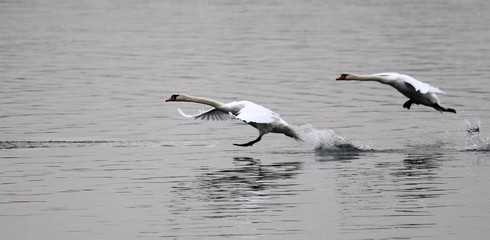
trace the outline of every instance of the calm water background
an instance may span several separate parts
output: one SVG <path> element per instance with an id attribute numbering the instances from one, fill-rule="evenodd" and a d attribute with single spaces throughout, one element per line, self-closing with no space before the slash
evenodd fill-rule
<path id="1" fill-rule="evenodd" d="M 407 1 L 395 0 L 363 1 L 100 1 L 26 1 L 0 1 L 0 149 L 0 237 L 4 239 L 219 239 L 227 238 L 270 239 L 486 239 L 490 233 L 490 79 L 490 14 L 490 5 L 487 0 L 453 1 Z M 184 92 L 226 102 L 247 99 L 263 105 L 277 112 L 301 132 L 305 142 L 296 142 L 282 135 L 270 134 L 252 148 L 239 148 L 230 144 L 247 142 L 257 137 L 257 130 L 238 122 L 204 122 L 185 119 L 176 112 L 177 106 L 191 113 L 207 107 L 189 103 L 164 103 L 173 92 Z M 393 89 L 376 83 L 335 82 L 341 72 L 374 73 L 386 71 L 402 72 L 441 88 L 448 95 L 439 95 L 443 106 L 455 108 L 459 114 L 441 114 L 424 106 L 414 106 L 409 112 L 401 106 L 407 100 Z"/>

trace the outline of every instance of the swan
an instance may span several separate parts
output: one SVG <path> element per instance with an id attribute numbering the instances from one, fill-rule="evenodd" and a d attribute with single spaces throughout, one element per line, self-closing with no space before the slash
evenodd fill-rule
<path id="1" fill-rule="evenodd" d="M 351 73 L 344 73 L 335 80 L 347 80 L 370 81 L 375 81 L 392 86 L 405 96 L 409 98 L 409 100 L 403 104 L 403 107 L 409 109 L 414 104 L 421 104 L 435 109 L 441 112 L 449 112 L 456 113 L 456 109 L 442 107 L 438 98 L 435 93 L 440 93 L 445 94 L 443 91 L 426 83 L 420 81 L 404 74 L 394 73 L 381 73 L 366 75 L 359 75 Z"/>
<path id="2" fill-rule="evenodd" d="M 236 101 L 228 103 L 224 103 L 210 99 L 201 97 L 195 97 L 182 93 L 174 94 L 165 102 L 175 101 L 192 102 L 204 104 L 212 106 L 213 108 L 195 115 L 187 115 L 178 107 L 178 112 L 184 117 L 204 120 L 227 121 L 234 119 L 239 119 L 259 130 L 259 137 L 256 139 L 247 143 L 241 144 L 233 144 L 236 146 L 240 146 L 244 147 L 251 146 L 260 141 L 263 135 L 270 132 L 275 133 L 282 133 L 296 140 L 302 141 L 296 132 L 291 128 L 289 124 L 285 121 L 276 113 L 262 106 L 249 101 Z"/>

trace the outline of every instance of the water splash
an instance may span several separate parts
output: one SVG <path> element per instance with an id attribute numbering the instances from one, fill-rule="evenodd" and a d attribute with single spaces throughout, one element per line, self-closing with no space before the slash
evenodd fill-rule
<path id="1" fill-rule="evenodd" d="M 466 137 L 465 150 L 470 151 L 490 151 L 490 137 L 481 134 L 481 122 L 482 121 L 478 120 L 473 123 L 470 121 L 466 119 L 464 119 L 463 126 L 464 131 L 465 129 Z"/>
<path id="2" fill-rule="evenodd" d="M 314 144 L 316 152 L 348 152 L 365 151 L 369 151 L 373 150 L 369 145 L 356 142 L 344 137 L 337 135 L 333 130 L 329 129 L 318 129 L 314 128 L 310 123 L 305 125 L 293 126 L 294 130 L 299 134 L 301 139 L 302 139 L 306 142 L 310 142 Z"/>

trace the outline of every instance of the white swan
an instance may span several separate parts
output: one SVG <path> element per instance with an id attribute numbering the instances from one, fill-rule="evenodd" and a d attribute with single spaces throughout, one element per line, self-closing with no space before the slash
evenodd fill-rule
<path id="1" fill-rule="evenodd" d="M 370 81 L 375 81 L 392 86 L 405 96 L 409 98 L 409 100 L 403 104 L 403 107 L 409 109 L 414 104 L 420 104 L 431 107 L 441 112 L 449 112 L 456 113 L 456 109 L 440 107 L 440 102 L 435 93 L 439 93 L 446 94 L 438 88 L 422 82 L 404 74 L 394 73 L 382 73 L 367 75 L 360 75 L 349 73 L 344 73 L 335 80 L 347 80 Z"/>
<path id="2" fill-rule="evenodd" d="M 234 145 L 243 147 L 250 146 L 260 141 L 263 135 L 270 132 L 277 133 L 282 133 L 297 140 L 301 140 L 295 131 L 276 113 L 264 107 L 249 101 L 239 101 L 227 103 L 225 104 L 208 98 L 194 97 L 181 93 L 174 94 L 165 102 L 174 101 L 179 101 L 200 103 L 212 106 L 213 108 L 195 115 L 186 115 L 181 109 L 177 109 L 181 115 L 185 117 L 206 120 L 215 120 L 228 121 L 232 119 L 239 119 L 256 128 L 259 132 L 259 137 L 256 139 L 247 143 Z"/>

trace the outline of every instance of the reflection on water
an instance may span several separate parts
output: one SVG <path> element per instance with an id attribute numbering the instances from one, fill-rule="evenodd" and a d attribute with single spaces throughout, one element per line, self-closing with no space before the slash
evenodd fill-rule
<path id="1" fill-rule="evenodd" d="M 444 184 L 443 180 L 438 175 L 439 162 L 443 159 L 443 155 L 439 153 L 425 153 L 421 154 L 408 154 L 406 158 L 402 161 L 403 166 L 391 174 L 399 179 L 399 183 L 404 187 L 400 189 L 396 196 L 401 199 L 405 199 L 405 201 L 410 202 L 410 199 L 416 199 L 414 200 L 426 198 L 435 198 L 449 193 L 448 190 L 443 188 Z"/>
<path id="2" fill-rule="evenodd" d="M 272 194 L 271 190 L 278 190 L 285 187 L 289 187 L 292 185 L 277 182 L 277 180 L 289 179 L 295 176 L 301 168 L 302 162 L 296 162 L 278 163 L 270 165 L 262 165 L 259 160 L 251 158 L 234 158 L 234 162 L 237 168 L 222 170 L 214 172 L 208 172 L 198 177 L 199 189 L 206 189 L 204 196 L 206 201 L 211 201 L 223 199 L 249 199 L 249 197 L 273 197 L 292 194 L 286 191 L 282 192 L 275 191 Z M 205 171 L 210 169 L 199 169 Z"/>
<path id="3" fill-rule="evenodd" d="M 365 152 L 353 151 L 329 151 L 325 152 L 325 151 L 316 150 L 315 153 L 315 160 L 318 161 L 339 161 L 350 160 L 354 160 L 358 159 L 366 154 Z"/>
<path id="4" fill-rule="evenodd" d="M 437 223 L 433 209 L 447 207 L 444 202 L 436 199 L 442 197 L 448 197 L 453 192 L 446 187 L 446 182 L 439 174 L 440 162 L 445 158 L 443 154 L 437 152 L 433 153 L 408 153 L 400 162 L 389 158 L 399 156 L 387 153 L 386 160 L 377 162 L 372 165 L 368 165 L 361 162 L 362 160 L 357 161 L 358 167 L 340 169 L 338 180 L 339 184 L 337 190 L 341 198 L 342 214 L 343 218 L 342 225 L 343 231 L 348 232 L 366 230 L 374 236 L 382 229 L 433 228 Z M 403 231 L 391 237 L 403 237 Z M 409 234 L 404 237 L 409 238 Z"/>
<path id="5" fill-rule="evenodd" d="M 304 163 L 300 162 L 282 162 L 271 164 L 262 164 L 260 160 L 247 157 L 234 157 L 233 162 L 234 167 L 226 169 L 211 169 L 207 167 L 202 167 L 195 170 L 199 173 L 195 178 L 185 182 L 180 182 L 172 187 L 172 204 L 170 210 L 175 230 L 189 229 L 183 225 L 199 225 L 204 221 L 216 221 L 225 220 L 239 221 L 245 224 L 267 224 L 277 217 L 283 209 L 295 207 L 296 203 L 287 202 L 287 196 L 297 195 L 300 190 L 296 188 L 297 184 L 294 180 L 301 170 Z M 299 230 L 282 228 L 263 230 L 265 232 L 273 232 L 280 235 L 283 230 L 290 234 Z M 226 227 L 220 226 L 220 229 L 206 229 L 211 234 L 218 234 L 226 237 Z M 236 231 L 232 235 L 245 236 L 251 233 Z M 207 222 L 207 228 L 217 225 Z M 278 221 L 292 221 L 286 218 Z M 202 230 L 199 235 L 203 235 Z"/>
<path id="6" fill-rule="evenodd" d="M 440 164 L 438 163 L 443 159 L 443 154 L 439 153 L 424 153 L 420 154 L 414 153 L 408 153 L 404 160 L 402 161 L 403 167 L 399 169 L 399 172 L 392 173 L 398 177 L 402 177 L 424 178 L 432 176 L 430 175 L 435 175 L 437 171 L 436 171 Z"/>

